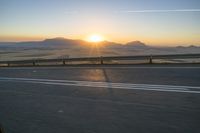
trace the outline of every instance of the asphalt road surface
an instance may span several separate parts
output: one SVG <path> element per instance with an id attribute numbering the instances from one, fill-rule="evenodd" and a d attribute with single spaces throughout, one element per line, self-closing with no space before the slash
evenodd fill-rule
<path id="1" fill-rule="evenodd" d="M 200 133 L 200 67 L 139 67 L 52 67 L 8 68 L 0 68 L 0 122 L 3 126 L 6 133 Z"/>

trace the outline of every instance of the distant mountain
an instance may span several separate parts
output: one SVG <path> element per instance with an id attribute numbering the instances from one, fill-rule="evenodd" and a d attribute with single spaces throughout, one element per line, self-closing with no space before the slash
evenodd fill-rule
<path id="1" fill-rule="evenodd" d="M 46 46 L 48 45 L 48 46 L 52 45 L 50 46 L 64 46 L 62 47 L 70 46 L 71 47 L 77 45 L 75 46 L 80 45 L 84 45 L 86 42 L 82 40 L 76 40 L 61 38 L 54 38 L 52 39 L 46 39 L 42 42 L 41 43 Z"/>
<path id="2" fill-rule="evenodd" d="M 0 47 L 3 46 L 7 46 L 17 48 L 34 48 L 43 47 L 50 48 L 48 47 L 52 48 L 53 47 L 58 48 L 63 47 L 67 48 L 68 46 L 68 48 L 75 47 L 83 45 L 87 44 L 86 43 L 86 42 L 82 40 L 76 40 L 61 38 L 60 37 L 58 38 L 46 39 L 42 41 L 36 41 L 20 42 L 10 42 L 8 43 L 4 42 L 0 42 Z"/>
<path id="3" fill-rule="evenodd" d="M 147 45 L 145 43 L 138 41 L 131 41 L 133 42 L 129 42 L 124 45 L 129 48 L 131 47 L 134 48 L 147 48 Z"/>
<path id="4" fill-rule="evenodd" d="M 199 46 L 191 45 L 187 46 L 177 46 L 176 48 L 184 49 L 191 48 L 199 48 Z"/>
<path id="5" fill-rule="evenodd" d="M 15 47 L 47 47 L 47 46 L 54 47 L 68 47 L 85 46 L 89 46 L 94 43 L 93 42 L 89 42 L 82 40 L 77 40 L 69 39 L 58 37 L 57 38 L 47 39 L 46 39 L 42 41 L 38 41 L 20 42 L 0 42 L 0 46 L 7 45 Z M 126 44 L 121 44 L 113 42 L 105 41 L 101 42 L 96 43 L 105 47 L 124 47 L 124 46 L 136 48 L 142 48 L 147 47 L 146 44 L 143 43 L 139 41 L 133 41 Z"/>
<path id="6" fill-rule="evenodd" d="M 134 46 L 139 47 L 146 47 L 146 44 L 142 42 L 138 41 L 134 41 L 126 43 L 126 45 Z"/>

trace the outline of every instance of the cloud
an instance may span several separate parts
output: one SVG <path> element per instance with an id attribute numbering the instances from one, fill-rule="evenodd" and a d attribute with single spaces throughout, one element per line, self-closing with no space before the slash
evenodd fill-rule
<path id="1" fill-rule="evenodd" d="M 117 13 L 161 13 L 176 12 L 200 12 L 200 9 L 178 9 L 174 10 L 125 10 L 117 11 Z"/>

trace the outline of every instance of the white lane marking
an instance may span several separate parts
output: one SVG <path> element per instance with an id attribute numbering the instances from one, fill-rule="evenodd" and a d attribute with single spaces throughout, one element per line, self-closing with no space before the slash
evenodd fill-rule
<path id="1" fill-rule="evenodd" d="M 50 82 L 65 83 L 72 83 L 81 84 L 79 83 L 86 84 L 92 84 L 97 85 L 102 84 L 100 85 L 104 84 L 108 86 L 109 85 L 114 85 L 118 86 L 116 85 L 123 86 L 128 86 L 143 87 L 152 87 L 156 88 L 159 87 L 157 88 L 163 87 L 173 89 L 177 88 L 184 89 L 184 88 L 187 89 L 200 89 L 200 87 L 186 86 L 182 86 L 166 85 L 161 85 L 145 84 L 140 84 L 124 83 L 120 83 L 104 82 L 100 82 L 88 81 L 84 81 L 78 80 L 80 81 L 72 80 L 60 80 L 56 79 L 58 80 L 48 79 L 41 79 L 25 78 L 12 78 L 4 77 L 0 77 L 0 80 L 9 80 L 24 81 L 35 81 Z"/>
<path id="2" fill-rule="evenodd" d="M 83 81 L 65 80 L 60 80 L 44 79 L 40 79 L 22 78 L 14 78 L 0 77 L 0 81 L 20 82 L 29 83 L 35 83 L 51 85 L 55 85 L 70 86 L 82 86 L 93 87 L 110 88 L 127 89 L 144 90 L 160 91 L 177 92 L 194 93 L 200 93 L 200 87 L 182 86 L 163 85 L 142 84 L 138 84 L 122 83 L 101 82 Z M 195 90 L 190 90 L 192 89 L 197 89 Z"/>
<path id="3" fill-rule="evenodd" d="M 152 69 L 150 68 L 155 69 L 153 68 L 158 69 L 156 68 L 160 69 L 162 68 L 165 69 L 177 69 L 175 68 L 182 69 L 200 69 L 200 66 L 126 66 L 128 67 L 124 66 L 110 66 L 112 67 L 106 66 L 101 66 L 103 67 L 99 66 L 90 67 L 86 66 L 79 66 L 81 67 L 77 66 L 71 67 L 72 66 L 67 66 L 65 67 L 37 67 L 37 70 L 42 70 L 46 69 L 45 70 L 48 68 L 49 69 L 59 69 L 57 68 L 62 69 L 134 69 L 132 68 L 141 69 L 139 68 L 144 69 L 148 68 Z M 36 67 L 0 67 L 0 71 L 2 69 L 13 70 L 11 69 L 16 70 L 30 70 Z"/>
<path id="4" fill-rule="evenodd" d="M 138 84 L 133 84 L 117 83 L 103 82 L 99 82 L 83 81 L 77 81 L 61 80 L 55 80 L 39 79 L 29 79 L 19 78 L 21 79 L 17 78 L 0 78 L 1 81 L 1 79 L 5 80 L 9 80 L 12 81 L 12 80 L 16 81 L 20 81 L 36 83 L 37 81 L 37 83 L 41 83 L 46 84 L 50 82 L 52 84 L 54 82 L 58 85 L 68 85 L 85 86 L 91 86 L 108 87 L 106 88 L 111 87 L 111 88 L 113 87 L 118 88 L 122 86 L 124 88 L 145 88 L 154 89 L 158 89 L 162 88 L 172 90 L 189 90 L 187 89 L 192 87 L 186 87 L 185 89 L 185 86 L 180 88 L 179 86 L 170 86 L 170 87 L 166 85 L 154 85 Z M 193 88 L 194 90 L 194 87 Z M 195 88 L 196 90 L 196 87 Z"/>

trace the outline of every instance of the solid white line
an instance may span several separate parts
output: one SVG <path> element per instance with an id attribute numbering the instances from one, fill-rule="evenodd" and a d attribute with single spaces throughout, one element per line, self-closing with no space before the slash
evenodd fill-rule
<path id="1" fill-rule="evenodd" d="M 200 93 L 200 88 L 200 87 L 181 86 L 158 85 L 140 84 L 131 84 L 119 83 L 101 82 L 82 81 L 78 81 L 62 80 L 58 80 L 42 79 L 38 79 L 20 78 L 12 78 L 0 77 L 0 81 L 7 81 L 16 82 L 31 83 L 35 83 L 53 85 L 71 86 L 82 86 L 93 87 L 110 88 L 128 89 L 143 90 L 163 91 L 174 92 L 178 92 L 195 93 Z M 191 90 L 189 89 L 198 89 L 199 91 Z"/>
<path id="2" fill-rule="evenodd" d="M 96 85 L 101 84 L 106 84 L 107 86 L 110 85 L 128 86 L 143 87 L 153 87 L 158 88 L 156 87 L 161 88 L 159 87 L 171 88 L 178 89 L 176 88 L 187 89 L 200 89 L 200 87 L 186 86 L 182 86 L 166 85 L 161 85 L 145 84 L 138 84 L 124 83 L 120 83 L 104 82 L 100 82 L 88 81 L 84 81 L 68 80 L 60 80 L 56 79 L 58 80 L 46 79 L 40 79 L 24 78 L 14 78 L 0 77 L 0 81 L 1 79 L 4 80 L 14 80 L 29 81 L 35 81 L 50 82 L 68 83 L 77 83 L 81 84 L 79 83 L 92 84 Z"/>
<path id="3" fill-rule="evenodd" d="M 79 67 L 77 66 L 73 67 L 69 66 L 71 67 L 66 66 L 68 67 L 0 67 L 0 71 L 2 69 L 13 70 L 11 69 L 16 70 L 36 70 L 34 69 L 39 70 L 55 69 L 59 68 L 60 70 L 71 69 L 134 69 L 132 68 L 141 69 L 151 68 L 154 69 L 162 69 L 160 68 L 167 69 L 172 69 L 176 68 L 183 69 L 200 69 L 200 66 L 182 66 L 184 67 L 178 66 L 159 66 L 161 67 L 157 66 L 126 66 L 128 67 L 122 66 L 110 66 L 112 67 L 106 66 L 101 66 L 103 67 L 99 66 L 92 67 L 84 66 Z"/>
<path id="4" fill-rule="evenodd" d="M 171 90 L 162 88 L 161 90 L 161 88 L 159 89 L 143 88 L 142 86 L 142 88 L 138 87 L 132 87 L 116 86 L 110 86 L 100 85 L 96 86 L 87 84 L 89 85 L 78 84 L 64 83 L 49 82 L 35 81 L 24 81 L 24 83 L 34 83 L 39 84 L 54 85 L 69 86 L 78 86 L 83 87 L 83 86 L 87 87 L 91 87 L 106 88 L 113 88 L 122 89 L 126 89 L 141 90 L 155 91 L 168 92 L 176 92 L 191 93 L 200 93 L 200 91 L 195 91 L 185 90 L 181 90 L 173 89 Z"/>

